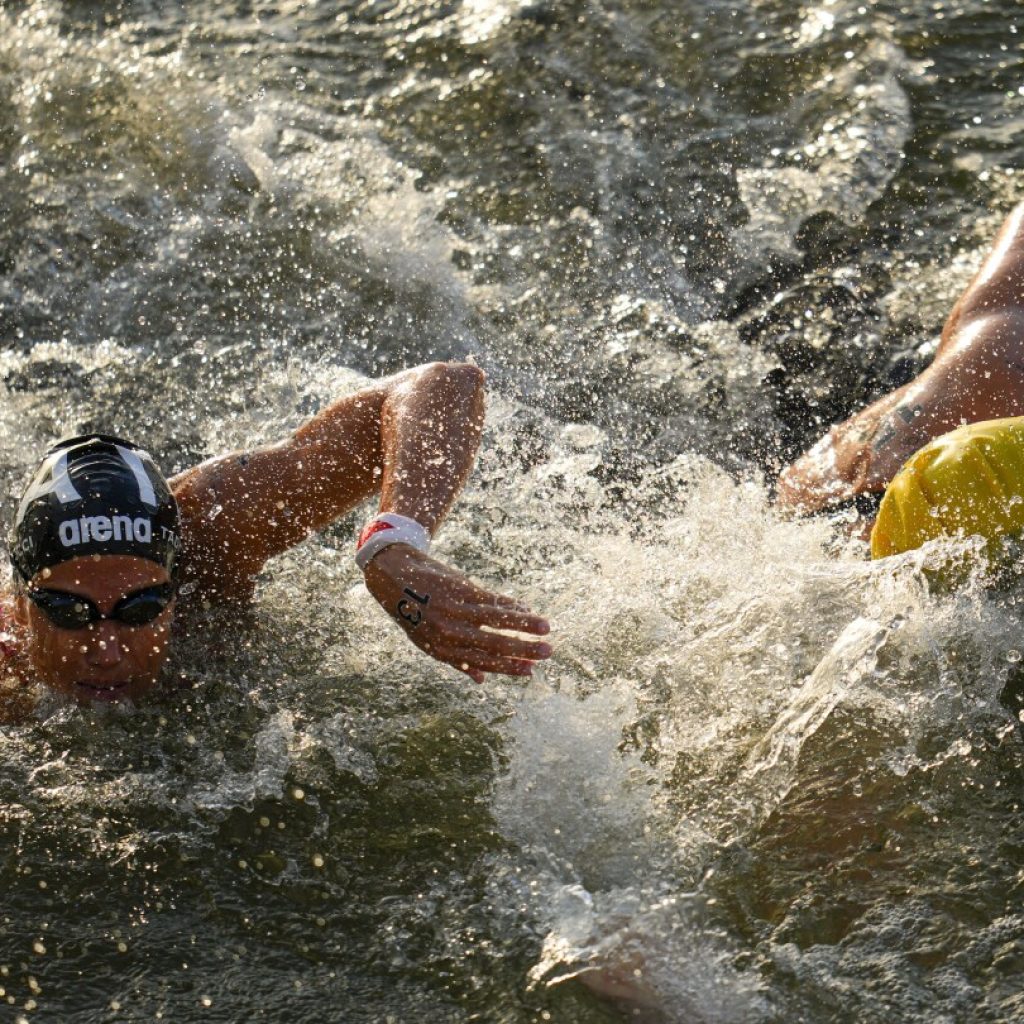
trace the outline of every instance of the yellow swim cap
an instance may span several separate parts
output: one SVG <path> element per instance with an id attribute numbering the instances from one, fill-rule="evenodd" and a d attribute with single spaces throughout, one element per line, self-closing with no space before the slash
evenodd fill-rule
<path id="1" fill-rule="evenodd" d="M 979 535 L 985 538 L 990 557 L 998 557 L 1006 537 L 1024 533 L 1024 416 L 968 424 L 929 442 L 907 461 L 890 483 L 883 498 L 871 536 L 871 557 L 878 558 L 909 551 L 937 537 Z"/>

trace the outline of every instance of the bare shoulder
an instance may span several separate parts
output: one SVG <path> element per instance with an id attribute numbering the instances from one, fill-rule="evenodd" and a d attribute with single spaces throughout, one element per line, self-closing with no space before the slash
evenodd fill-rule
<path id="1" fill-rule="evenodd" d="M 271 486 L 272 473 L 252 472 L 253 453 L 236 452 L 210 459 L 172 478 L 169 484 L 178 504 L 181 521 L 182 550 L 179 571 L 183 604 L 187 606 L 194 595 L 202 602 L 244 604 L 251 597 L 254 580 L 264 561 L 256 511 L 265 511 L 266 500 L 264 492 Z M 256 456 L 257 465 L 265 465 L 265 457 Z"/>

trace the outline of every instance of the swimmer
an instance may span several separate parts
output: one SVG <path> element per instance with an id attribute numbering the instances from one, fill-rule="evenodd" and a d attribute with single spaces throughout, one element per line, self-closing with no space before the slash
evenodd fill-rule
<path id="1" fill-rule="evenodd" d="M 955 305 L 945 325 L 934 361 L 916 378 L 830 430 L 828 434 L 779 476 L 777 498 L 778 506 L 804 515 L 852 506 L 868 517 L 873 516 L 879 495 L 909 457 L 929 441 L 965 423 L 1024 415 L 1024 207 L 1022 203 L 1008 216 L 985 263 Z"/>
<path id="2" fill-rule="evenodd" d="M 13 584 L 0 598 L 0 658 L 5 663 L 0 715 L 10 718 L 35 683 L 79 702 L 134 700 L 155 689 L 169 653 L 172 621 L 213 606 L 244 607 L 253 599 L 256 577 L 267 562 L 379 492 L 379 512 L 361 531 L 354 556 L 368 591 L 419 649 L 482 683 L 487 672 L 528 677 L 536 661 L 549 657 L 548 623 L 511 598 L 491 593 L 429 554 L 430 541 L 470 473 L 484 421 L 483 374 L 473 365 L 434 363 L 396 375 L 337 401 L 278 444 L 213 458 L 166 481 L 149 455 L 131 442 L 95 433 L 63 441 L 48 452 L 20 501 L 9 537 Z"/>

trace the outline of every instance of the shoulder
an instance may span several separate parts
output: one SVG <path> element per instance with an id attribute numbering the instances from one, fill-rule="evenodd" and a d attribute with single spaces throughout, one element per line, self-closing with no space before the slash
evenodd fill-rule
<path id="1" fill-rule="evenodd" d="M 235 452 L 212 458 L 172 478 L 170 484 L 180 511 L 182 546 L 180 572 L 183 608 L 192 604 L 201 609 L 210 604 L 244 604 L 251 600 L 255 578 L 267 557 L 265 532 L 273 519 L 272 508 L 275 497 L 275 447 L 247 452 Z"/>

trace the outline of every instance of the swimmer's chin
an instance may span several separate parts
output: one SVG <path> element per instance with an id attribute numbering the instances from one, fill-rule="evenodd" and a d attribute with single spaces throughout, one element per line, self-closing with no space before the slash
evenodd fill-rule
<path id="1" fill-rule="evenodd" d="M 72 686 L 73 695 L 80 700 L 110 703 L 129 699 L 135 695 L 131 680 L 116 682 L 88 680 L 76 680 Z"/>

